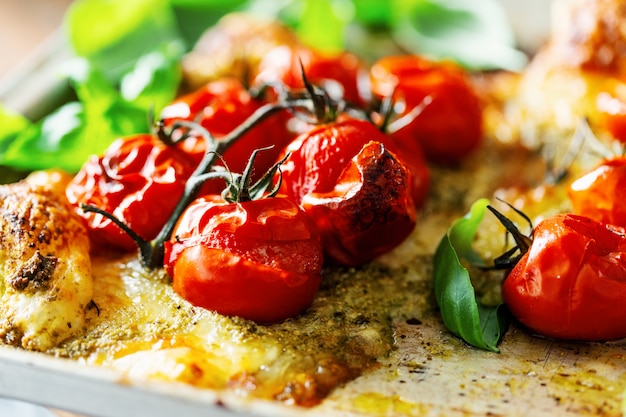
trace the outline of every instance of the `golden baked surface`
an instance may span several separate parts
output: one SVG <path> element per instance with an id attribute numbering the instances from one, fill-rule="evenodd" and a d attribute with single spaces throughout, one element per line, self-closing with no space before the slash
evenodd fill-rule
<path id="1" fill-rule="evenodd" d="M 325 268 L 320 292 L 306 313 L 281 323 L 266 325 L 220 315 L 191 305 L 173 292 L 170 279 L 163 271 L 146 271 L 135 255 L 91 254 L 85 230 L 58 190 L 64 181 L 42 172 L 21 183 L 0 187 L 0 338 L 5 345 L 39 351 L 53 357 L 112 370 L 132 385 L 152 380 L 229 394 L 219 404 L 237 407 L 237 401 L 266 400 L 279 405 L 282 415 L 400 416 L 543 415 L 577 416 L 586 415 L 621 416 L 626 387 L 625 340 L 603 343 L 560 342 L 538 337 L 513 324 L 502 341 L 499 354 L 473 349 L 444 329 L 432 292 L 433 252 L 453 220 L 463 216 L 478 198 L 501 199 L 524 211 L 534 223 L 549 215 L 570 210 L 565 191 L 570 179 L 600 159 L 587 142 L 583 143 L 579 159 L 567 167 L 570 176 L 556 184 L 544 182 L 563 159 L 582 119 L 588 118 L 593 130 L 597 129 L 596 96 L 618 82 L 623 70 L 624 33 L 618 18 L 626 13 L 620 2 L 580 0 L 569 5 L 567 25 L 557 28 L 552 40 L 523 75 L 499 74 L 475 78 L 485 103 L 485 140 L 478 150 L 456 167 L 433 166 L 430 196 L 418 214 L 417 228 L 400 247 L 362 268 Z M 241 60 L 203 64 L 202 48 L 213 53 L 217 46 L 208 42 L 184 62 L 190 85 L 198 85 L 227 68 L 246 69 Z M 485 218 L 474 245 L 487 258 L 501 254 L 506 248 L 504 228 L 493 218 Z M 502 274 L 485 274 L 473 283 L 480 292 L 497 299 Z M 234 25 L 225 40 L 245 38 L 247 28 Z M 287 35 L 275 27 L 263 41 L 271 43 Z"/>
<path id="2" fill-rule="evenodd" d="M 84 227 L 70 206 L 53 187 L 52 180 L 46 185 L 32 184 L 24 181 L 16 184 L 0 186 L 0 272 L 2 279 L 0 286 L 0 338 L 4 343 L 29 349 L 42 351 L 51 348 L 63 340 L 84 332 L 85 315 L 90 306 L 92 297 L 92 279 L 89 255 L 89 241 Z"/>

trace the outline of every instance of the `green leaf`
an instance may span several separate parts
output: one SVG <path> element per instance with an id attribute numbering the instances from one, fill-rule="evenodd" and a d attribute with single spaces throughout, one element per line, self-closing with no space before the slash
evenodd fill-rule
<path id="1" fill-rule="evenodd" d="M 111 142 L 119 137 L 139 133 L 146 133 L 150 131 L 150 121 L 148 117 L 152 101 L 145 103 L 140 99 L 141 95 L 149 91 L 144 88 L 139 89 L 133 101 L 126 100 L 119 91 L 105 78 L 104 74 L 84 59 L 81 65 L 76 65 L 72 74 L 72 80 L 78 98 L 82 106 L 82 125 L 76 141 L 66 145 L 66 150 L 74 152 L 76 148 L 83 146 L 87 151 L 86 155 L 97 154 L 101 153 Z M 165 94 L 169 97 L 175 94 L 177 83 L 172 83 Z M 77 155 L 85 155 L 85 152 L 78 152 Z M 136 103 L 145 104 L 145 107 L 141 106 Z M 145 77 L 151 80 L 150 74 Z M 85 161 L 85 157 L 81 163 Z"/>
<path id="2" fill-rule="evenodd" d="M 246 0 L 170 0 L 176 21 L 179 33 L 186 42 L 186 45 L 190 46 L 194 45 L 205 31 L 212 26 L 223 16 L 228 13 L 240 10 L 250 2 Z M 267 0 L 264 0 L 266 9 L 268 5 Z"/>
<path id="3" fill-rule="evenodd" d="M 323 51 L 335 52 L 343 50 L 345 46 L 344 41 L 344 35 L 345 27 L 352 17 L 351 13 L 353 9 L 345 7 L 345 2 L 334 0 L 304 0 L 304 8 L 298 25 L 296 28 L 297 35 L 304 43 Z"/>
<path id="4" fill-rule="evenodd" d="M 4 141 L 3 152 L 0 152 L 0 164 L 23 170 L 31 170 L 51 168 L 60 168 L 70 172 L 77 172 L 90 155 L 100 154 L 116 139 L 122 136 L 150 131 L 150 122 L 148 118 L 149 106 L 141 107 L 124 99 L 118 90 L 113 87 L 105 78 L 102 73 L 91 67 L 86 60 L 76 60 L 71 67 L 70 76 L 79 101 L 67 103 L 37 123 L 29 123 L 15 135 Z M 168 95 L 173 96 L 177 83 L 171 83 Z M 141 103 L 137 95 L 136 100 Z"/>
<path id="5" fill-rule="evenodd" d="M 74 142 L 78 131 L 84 122 L 82 104 L 74 102 L 63 106 L 42 121 L 36 124 L 31 124 L 12 140 L 8 147 L 0 157 L 0 164 L 19 169 L 30 170 L 54 167 L 65 169 L 74 168 L 73 164 L 69 163 L 74 157 L 70 144 Z"/>
<path id="6" fill-rule="evenodd" d="M 75 2 L 66 16 L 65 23 L 75 50 L 82 59 L 75 59 L 64 67 L 79 101 L 67 103 L 37 123 L 32 123 L 21 117 L 0 114 L 3 125 L 0 135 L 0 164 L 22 170 L 31 170 L 57 167 L 75 173 L 91 154 L 101 154 L 107 146 L 118 137 L 150 131 L 149 110 L 157 112 L 175 97 L 181 78 L 180 61 L 185 49 L 179 38 L 176 24 L 168 0 L 80 0 Z"/>
<path id="7" fill-rule="evenodd" d="M 437 59 L 452 59 L 471 69 L 495 69 L 499 68 L 516 71 L 524 68 L 528 61 L 526 55 L 515 48 L 515 40 L 512 30 L 502 7 L 496 0 L 475 0 L 471 1 L 453 0 L 395 0 L 396 5 L 394 21 L 393 36 L 403 47 L 413 52 L 431 56 Z"/>
<path id="8" fill-rule="evenodd" d="M 181 40 L 175 17 L 168 0 L 78 0 L 72 4 L 65 18 L 65 26 L 68 32 L 70 41 L 77 55 L 87 58 L 91 64 L 103 72 L 109 80 L 115 81 L 134 64 L 138 56 L 143 56 L 146 52 L 155 50 L 161 45 Z"/>
<path id="9" fill-rule="evenodd" d="M 502 306 L 490 307 L 481 305 L 477 298 L 470 279 L 469 271 L 463 266 L 463 262 L 482 263 L 479 257 L 472 248 L 472 243 L 481 222 L 487 209 L 488 200 L 482 199 L 473 204 L 468 214 L 454 222 L 438 246 L 434 258 L 434 285 L 435 295 L 445 326 L 454 334 L 475 347 L 495 352 L 499 351 L 497 345 L 508 324 Z"/>
<path id="10" fill-rule="evenodd" d="M 393 9 L 394 1 L 366 0 L 353 0 L 355 12 L 354 21 L 365 26 L 383 28 L 387 28 L 392 25 Z"/>
<path id="11" fill-rule="evenodd" d="M 4 152 L 9 145 L 19 134 L 30 126 L 31 122 L 21 115 L 9 111 L 0 105 L 0 125 L 2 128 L 0 131 L 0 156 Z"/>
<path id="12" fill-rule="evenodd" d="M 182 76 L 179 62 L 183 53 L 182 44 L 171 44 L 163 53 L 161 50 L 152 52 L 139 58 L 132 70 L 122 78 L 120 88 L 121 96 L 127 101 L 140 108 L 153 110 L 156 115 L 175 98 Z"/>

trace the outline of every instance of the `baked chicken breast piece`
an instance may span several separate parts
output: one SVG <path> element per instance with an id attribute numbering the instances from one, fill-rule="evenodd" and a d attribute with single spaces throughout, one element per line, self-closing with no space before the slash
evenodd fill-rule
<path id="1" fill-rule="evenodd" d="M 64 180 L 57 174 L 40 174 L 17 183 L 0 186 L 0 341 L 29 350 L 44 351 L 64 340 L 84 330 L 86 313 L 92 303 L 92 288 L 91 263 L 89 253 L 89 242 L 86 231 L 78 216 L 66 200 L 62 191 Z"/>

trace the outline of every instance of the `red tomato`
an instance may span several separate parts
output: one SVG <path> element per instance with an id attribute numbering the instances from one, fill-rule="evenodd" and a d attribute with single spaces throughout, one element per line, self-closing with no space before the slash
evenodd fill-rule
<path id="1" fill-rule="evenodd" d="M 140 236 L 148 241 L 154 238 L 168 219 L 183 194 L 185 183 L 195 169 L 196 163 L 183 151 L 173 146 L 167 146 L 152 134 L 140 134 L 120 139 L 113 142 L 101 157 L 93 156 L 88 160 L 66 188 L 66 194 L 70 202 L 78 208 L 82 203 L 95 206 L 112 214 L 131 228 Z M 97 245 L 113 247 L 129 251 L 137 249 L 136 243 L 114 223 L 102 215 L 77 209 L 78 213 L 86 219 L 89 232 L 93 242 Z"/>
<path id="2" fill-rule="evenodd" d="M 620 156 L 602 162 L 592 170 L 573 182 L 568 189 L 568 194 L 572 203 L 574 213 L 587 216 L 599 222 L 626 227 L 626 207 L 623 203 L 626 199 L 626 157 Z"/>
<path id="3" fill-rule="evenodd" d="M 596 105 L 599 115 L 599 124 L 614 137 L 618 142 L 626 143 L 626 103 L 622 99 L 607 92 L 603 92 L 598 95 Z"/>
<path id="4" fill-rule="evenodd" d="M 280 321 L 297 315 L 310 306 L 319 287 L 323 260 L 320 237 L 313 222 L 303 210 L 290 200 L 277 197 L 238 203 L 226 203 L 217 197 L 199 198 L 189 206 L 179 221 L 171 241 L 166 243 L 165 266 L 173 281 L 173 289 L 192 304 L 226 315 L 237 316 L 263 323 Z"/>
<path id="5" fill-rule="evenodd" d="M 410 172 L 398 158 L 387 147 L 392 145 L 388 138 L 372 124 L 362 120 L 347 119 L 342 121 L 319 126 L 295 139 L 285 150 L 292 154 L 282 167 L 283 178 L 281 192 L 302 206 L 314 219 L 320 231 L 326 255 L 329 261 L 344 265 L 359 265 L 370 261 L 401 243 L 413 230 L 415 223 L 415 208 L 411 196 Z"/>
<path id="6" fill-rule="evenodd" d="M 304 88 L 302 73 L 303 68 L 308 81 L 326 88 L 331 96 L 336 99 L 343 98 L 354 104 L 362 104 L 364 100 L 359 86 L 361 77 L 366 76 L 364 63 L 355 55 L 348 52 L 330 54 L 321 52 L 301 46 L 278 46 L 269 51 L 260 63 L 258 73 L 253 82 L 255 84 L 260 84 L 279 81 L 292 88 Z"/>
<path id="7" fill-rule="evenodd" d="M 167 126 L 178 120 L 196 121 L 211 133 L 218 141 L 239 126 L 256 111 L 267 102 L 254 99 L 238 80 L 225 78 L 210 82 L 200 89 L 177 99 L 163 110 L 161 116 Z M 287 130 L 288 113 L 284 111 L 278 114 L 273 114 L 260 122 L 228 148 L 222 155 L 231 172 L 243 172 L 253 150 L 274 145 L 272 149 L 259 153 L 255 161 L 255 171 L 258 175 L 253 175 L 253 181 L 263 175 L 273 164 L 284 146 L 295 136 Z M 206 142 L 199 137 L 189 137 L 181 146 L 196 158 L 199 163 L 206 150 Z M 213 181 L 205 186 L 204 193 L 220 194 L 225 185 L 220 181 Z"/>
<path id="8" fill-rule="evenodd" d="M 505 280 L 502 288 L 504 300 L 513 314 L 521 323 L 541 335 L 560 339 L 583 340 L 607 340 L 626 337 L 626 305 L 623 298 L 626 293 L 626 240 L 623 231 L 618 232 L 586 217 L 570 214 L 563 214 L 546 219 L 535 228 L 531 248 L 521 259 Z"/>
<path id="9" fill-rule="evenodd" d="M 436 63 L 414 55 L 384 57 L 377 61 L 370 70 L 370 82 L 373 95 L 379 99 L 392 96 L 397 107 L 402 106 L 400 116 L 406 115 L 428 98 L 429 102 L 414 120 L 391 134 L 399 141 L 419 141 L 427 160 L 439 163 L 456 163 L 477 148 L 482 139 L 482 110 L 480 101 L 465 72 L 459 67 L 450 63 Z"/>

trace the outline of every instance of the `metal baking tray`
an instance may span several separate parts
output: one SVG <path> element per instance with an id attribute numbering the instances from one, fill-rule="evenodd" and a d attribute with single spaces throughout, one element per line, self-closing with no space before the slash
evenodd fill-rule
<path id="1" fill-rule="evenodd" d="M 505 415 L 512 416 L 596 415 L 621 416 L 626 386 L 626 341 L 598 344 L 560 343 L 530 336 L 517 328 L 508 333 L 501 346 L 501 354 L 495 354 L 471 349 L 445 332 L 436 318 L 416 326 L 398 325 L 398 348 L 390 357 L 382 360 L 380 367 L 337 389 L 320 405 L 309 409 L 287 406 L 281 403 L 244 398 L 233 393 L 212 391 L 174 383 L 141 382 L 130 380 L 115 372 L 78 363 L 73 361 L 7 347 L 0 347 L 0 397 L 12 398 L 92 417 L 134 417 L 147 415 L 153 417 L 303 416 L 429 416 Z M 71 54 L 58 35 L 52 37 L 33 57 L 0 84 L 0 101 L 10 108 L 35 120 L 72 94 L 66 81 L 59 77 L 59 67 Z M 355 404 L 358 398 L 366 400 L 366 406 Z"/>
<path id="2" fill-rule="evenodd" d="M 277 416 L 284 415 L 286 409 L 279 404 L 255 400 L 247 401 L 209 390 L 202 390 L 180 384 L 139 383 L 123 379 L 119 374 L 103 369 L 84 366 L 68 360 L 50 357 L 43 354 L 28 352 L 2 346 L 0 350 L 0 396 L 29 402 L 52 408 L 78 413 L 91 417 L 134 417 L 148 415 L 154 417 L 171 417 L 176 415 L 188 417 L 225 417 L 254 415 Z"/>

